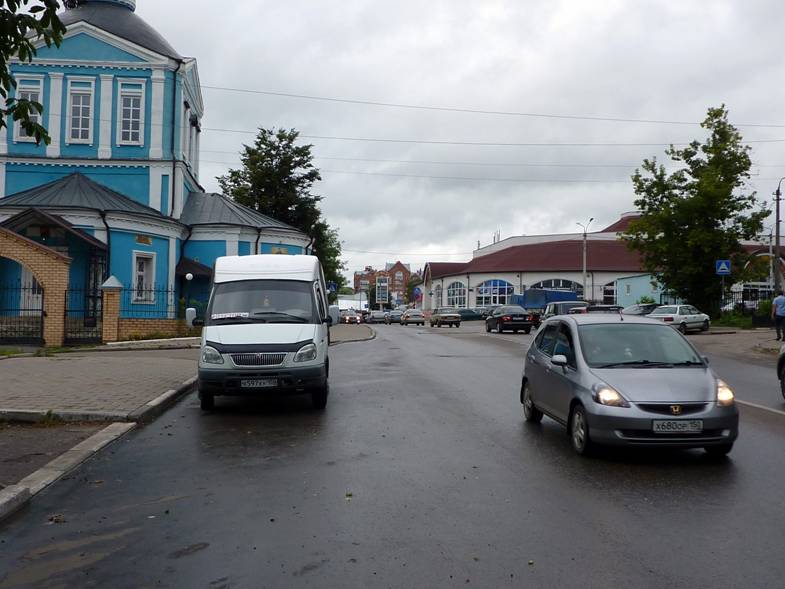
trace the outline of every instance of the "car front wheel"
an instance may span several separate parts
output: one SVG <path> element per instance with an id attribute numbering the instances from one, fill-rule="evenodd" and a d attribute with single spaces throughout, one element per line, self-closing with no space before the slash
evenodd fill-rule
<path id="1" fill-rule="evenodd" d="M 781 393 L 784 399 L 785 399 L 785 371 L 783 371 L 780 375 L 780 385 Z"/>
<path id="2" fill-rule="evenodd" d="M 686 323 L 681 323 L 678 328 L 679 330 L 682 334 L 686 334 L 687 332 L 687 328 Z"/>
<path id="3" fill-rule="evenodd" d="M 701 331 L 705 332 L 709 330 L 710 326 L 710 325 L 708 320 L 705 320 L 702 325 L 701 327 Z"/>
<path id="4" fill-rule="evenodd" d="M 522 399 L 524 417 L 527 422 L 539 423 L 543 417 L 543 413 L 537 409 L 532 400 L 530 388 L 528 382 L 522 384 Z"/>
<path id="5" fill-rule="evenodd" d="M 321 410 L 326 407 L 327 401 L 329 394 L 329 383 L 324 384 L 316 389 L 311 393 L 312 405 L 314 409 Z"/>
<path id="6" fill-rule="evenodd" d="M 213 411 L 215 404 L 215 399 L 213 394 L 199 391 L 200 406 L 203 411 Z"/>
<path id="7" fill-rule="evenodd" d="M 576 405 L 573 410 L 569 422 L 569 430 L 571 443 L 574 450 L 580 455 L 587 455 L 591 452 L 592 448 L 590 437 L 588 422 L 585 409 L 582 405 Z"/>

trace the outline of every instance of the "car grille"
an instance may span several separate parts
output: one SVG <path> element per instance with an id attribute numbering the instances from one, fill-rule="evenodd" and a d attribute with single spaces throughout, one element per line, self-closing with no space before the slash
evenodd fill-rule
<path id="1" fill-rule="evenodd" d="M 687 403 L 683 404 L 677 403 L 657 403 L 639 404 L 641 403 L 635 405 L 641 409 L 648 412 L 671 416 L 683 416 L 701 412 L 707 408 L 708 403 Z M 673 413 L 671 406 L 677 406 L 681 408 L 680 413 Z"/>
<path id="2" fill-rule="evenodd" d="M 240 366 L 278 366 L 282 364 L 286 356 L 286 353 L 282 352 L 276 353 L 242 353 L 230 354 L 231 358 L 235 365 Z"/>

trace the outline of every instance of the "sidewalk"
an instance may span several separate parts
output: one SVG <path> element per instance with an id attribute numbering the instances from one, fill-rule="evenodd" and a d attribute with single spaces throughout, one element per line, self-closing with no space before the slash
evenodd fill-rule
<path id="1" fill-rule="evenodd" d="M 334 345 L 355 342 L 367 341 L 375 338 L 376 334 L 374 330 L 370 327 L 362 324 L 358 325 L 340 324 L 330 328 L 331 344 Z"/>
<path id="2" fill-rule="evenodd" d="M 776 358 L 785 342 L 776 341 L 774 328 L 759 328 L 750 330 L 737 330 L 731 333 L 727 330 L 722 333 L 710 333 L 689 334 L 689 338 L 699 349 L 729 356 L 746 357 L 758 360 L 769 358 Z"/>

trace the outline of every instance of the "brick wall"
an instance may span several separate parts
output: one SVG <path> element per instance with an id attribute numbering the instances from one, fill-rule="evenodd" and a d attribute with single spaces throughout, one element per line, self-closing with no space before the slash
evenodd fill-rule
<path id="1" fill-rule="evenodd" d="M 14 261 L 28 268 L 44 291 L 44 343 L 48 346 L 62 346 L 64 337 L 65 293 L 68 287 L 71 258 L 8 230 L 0 227 L 0 256 Z"/>
<path id="2" fill-rule="evenodd" d="M 177 337 L 187 337 L 200 335 L 200 329 L 189 329 L 183 320 L 175 319 L 150 319 L 128 318 L 118 320 L 118 330 L 117 341 L 128 341 L 134 339 L 143 339 Z"/>

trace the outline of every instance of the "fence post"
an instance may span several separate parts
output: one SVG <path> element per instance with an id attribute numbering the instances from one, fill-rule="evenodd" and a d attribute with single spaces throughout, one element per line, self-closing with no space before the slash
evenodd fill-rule
<path id="1" fill-rule="evenodd" d="M 103 294 L 103 304 L 102 337 L 103 343 L 117 342 L 119 339 L 120 296 L 123 286 L 113 275 L 101 287 Z"/>

